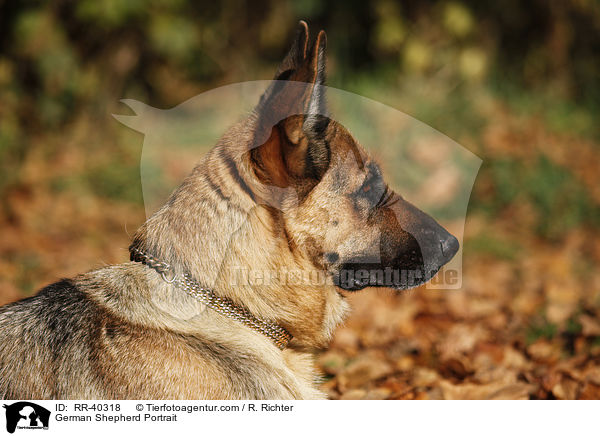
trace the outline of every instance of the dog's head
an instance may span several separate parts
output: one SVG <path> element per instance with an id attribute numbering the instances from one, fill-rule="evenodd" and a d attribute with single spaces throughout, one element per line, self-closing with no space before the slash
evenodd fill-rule
<path id="1" fill-rule="evenodd" d="M 308 44 L 308 27 L 301 21 L 296 40 L 276 75 L 276 79 L 263 96 L 255 111 L 257 125 L 254 146 L 248 155 L 256 177 L 265 187 L 263 197 L 271 197 L 264 201 L 280 215 L 290 248 L 309 258 L 312 263 L 332 276 L 336 285 L 347 290 L 358 290 L 368 286 L 381 286 L 404 289 L 420 285 L 433 277 L 441 267 L 452 259 L 459 247 L 458 241 L 433 219 L 389 188 L 378 165 L 343 126 L 326 114 L 325 99 L 325 33 L 321 31 L 310 48 Z"/>

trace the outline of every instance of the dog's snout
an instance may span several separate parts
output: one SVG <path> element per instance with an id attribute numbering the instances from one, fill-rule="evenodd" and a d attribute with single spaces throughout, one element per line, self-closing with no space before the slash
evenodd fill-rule
<path id="1" fill-rule="evenodd" d="M 440 246 L 443 257 L 445 261 L 450 261 L 457 252 L 459 248 L 459 243 L 456 237 L 450 234 L 448 234 L 445 238 L 440 240 Z"/>

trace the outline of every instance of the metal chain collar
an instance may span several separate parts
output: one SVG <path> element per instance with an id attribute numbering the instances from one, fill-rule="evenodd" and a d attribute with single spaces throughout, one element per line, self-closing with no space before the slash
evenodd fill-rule
<path id="1" fill-rule="evenodd" d="M 265 320 L 255 316 L 246 308 L 236 305 L 233 301 L 228 298 L 215 295 L 212 291 L 201 287 L 197 281 L 193 279 L 189 273 L 184 273 L 180 278 L 176 275 L 170 264 L 159 260 L 148 254 L 141 251 L 136 248 L 130 248 L 130 257 L 131 261 L 139 262 L 144 264 L 158 272 L 164 281 L 184 291 L 204 304 L 219 313 L 236 320 L 271 339 L 279 349 L 284 349 L 292 338 L 292 335 L 284 328 L 273 322 Z"/>

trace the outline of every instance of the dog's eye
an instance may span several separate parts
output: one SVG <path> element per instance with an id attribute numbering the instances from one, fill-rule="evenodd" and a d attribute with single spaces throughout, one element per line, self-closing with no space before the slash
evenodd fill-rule
<path id="1" fill-rule="evenodd" d="M 385 192 L 386 187 L 382 179 L 378 178 L 368 178 L 359 189 L 357 193 L 359 198 L 366 200 L 371 207 L 378 203 Z"/>

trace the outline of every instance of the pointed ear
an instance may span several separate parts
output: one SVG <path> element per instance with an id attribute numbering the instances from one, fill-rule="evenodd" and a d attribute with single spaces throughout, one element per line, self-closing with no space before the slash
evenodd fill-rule
<path id="1" fill-rule="evenodd" d="M 310 137 L 318 136 L 326 126 L 322 124 L 326 115 L 325 81 L 326 77 L 326 36 L 325 32 L 321 30 L 317 36 L 305 64 L 292 74 L 291 79 L 312 84 L 307 88 L 301 104 L 305 118 L 301 129 L 303 133 Z M 300 135 L 299 126 L 286 124 L 286 132 L 293 142 L 299 142 L 292 140 Z"/>
<path id="2" fill-rule="evenodd" d="M 309 53 L 307 49 L 308 37 L 308 28 L 305 22 L 301 21 L 294 43 L 279 68 L 274 80 L 261 97 L 259 103 L 254 111 L 259 117 L 260 124 L 273 126 L 279 121 L 291 115 L 298 114 L 325 114 L 325 96 L 320 87 L 325 86 L 325 62 L 326 36 L 324 31 L 320 31 Z M 309 85 L 294 84 L 294 82 L 305 83 Z M 268 132 L 260 132 L 264 134 Z"/>
<path id="3" fill-rule="evenodd" d="M 283 62 L 278 78 L 267 89 L 255 111 L 257 118 L 254 147 L 251 154 L 256 173 L 262 181 L 281 187 L 296 185 L 309 179 L 319 181 L 329 164 L 329 147 L 324 137 L 329 121 L 325 113 L 325 58 L 326 36 L 324 31 L 320 31 L 310 51 L 306 52 L 307 31 L 306 23 L 301 22 L 299 33 L 295 43 Z"/>
<path id="4" fill-rule="evenodd" d="M 304 61 L 307 55 L 308 35 L 308 26 L 305 21 L 301 20 L 299 24 L 293 44 L 288 53 L 284 59 L 275 75 L 275 80 L 285 80 L 289 77 L 284 77 L 298 68 Z"/>
<path id="5" fill-rule="evenodd" d="M 298 71 L 305 62 L 306 58 L 309 33 L 306 21 L 300 21 L 294 41 L 286 56 L 280 65 L 274 77 L 274 81 L 295 80 L 290 77 Z M 259 111 L 267 101 L 273 98 L 280 90 L 282 86 L 277 82 L 273 82 L 262 95 L 255 111 Z"/>

